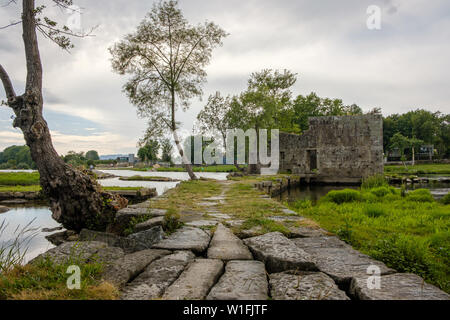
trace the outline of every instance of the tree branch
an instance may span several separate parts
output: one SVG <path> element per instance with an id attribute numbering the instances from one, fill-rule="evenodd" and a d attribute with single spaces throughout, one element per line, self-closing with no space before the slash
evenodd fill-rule
<path id="1" fill-rule="evenodd" d="M 13 100 L 16 96 L 12 83 L 8 74 L 1 64 L 0 65 L 0 77 L 2 81 L 6 94 L 8 101 L 9 101 Z"/>

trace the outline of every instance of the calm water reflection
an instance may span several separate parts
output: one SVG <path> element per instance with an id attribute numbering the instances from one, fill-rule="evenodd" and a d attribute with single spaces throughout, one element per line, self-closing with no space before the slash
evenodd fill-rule
<path id="1" fill-rule="evenodd" d="M 45 236 L 51 234 L 42 232 L 42 228 L 51 228 L 58 227 L 61 225 L 54 220 L 53 221 L 49 208 L 44 206 L 39 206 L 35 207 L 16 207 L 7 212 L 0 215 L 0 225 L 4 220 L 6 227 L 0 235 L 0 246 L 7 246 L 13 242 L 17 236 L 17 230 L 19 230 L 31 223 L 30 227 L 36 229 L 36 234 L 33 238 L 27 245 L 28 249 L 25 256 L 25 260 L 27 261 L 46 251 L 54 246 L 44 238 Z"/>

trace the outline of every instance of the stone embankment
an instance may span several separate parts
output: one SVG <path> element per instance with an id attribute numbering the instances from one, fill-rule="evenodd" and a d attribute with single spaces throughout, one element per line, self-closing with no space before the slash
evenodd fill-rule
<path id="1" fill-rule="evenodd" d="M 418 275 L 399 273 L 380 262 L 360 253 L 338 238 L 320 230 L 303 231 L 290 239 L 277 231 L 256 236 L 250 236 L 243 240 L 238 237 L 227 227 L 239 222 L 229 215 L 220 212 L 220 208 L 228 199 L 223 195 L 218 197 L 204 199 L 203 205 L 206 215 L 191 221 L 171 234 L 165 234 L 162 228 L 165 210 L 153 208 L 158 198 L 123 209 L 119 214 L 119 223 L 124 225 L 133 218 L 145 217 L 149 219 L 136 226 L 133 234 L 123 237 L 112 234 L 83 230 L 78 237 L 79 242 L 66 242 L 36 258 L 49 257 L 60 263 L 74 256 L 90 261 L 99 261 L 105 264 L 104 279 L 120 288 L 120 299 L 131 300 L 165 299 L 174 300 L 196 299 L 221 300 L 264 300 L 268 299 L 283 300 L 342 300 L 417 299 L 421 300 L 450 299 L 449 295 L 436 287 L 426 283 Z M 372 286 L 374 269 L 378 274 L 380 287 Z"/>

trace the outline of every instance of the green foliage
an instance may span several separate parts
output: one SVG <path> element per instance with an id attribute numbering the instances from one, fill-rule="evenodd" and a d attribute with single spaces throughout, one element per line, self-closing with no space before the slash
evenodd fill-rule
<path id="1" fill-rule="evenodd" d="M 94 161 L 100 160 L 99 156 L 97 151 L 93 150 L 91 150 L 87 152 L 85 156 L 86 158 L 86 159 Z"/>
<path id="2" fill-rule="evenodd" d="M 449 266 L 444 267 L 440 264 L 444 261 L 435 260 L 437 258 L 430 253 L 430 243 L 425 240 L 420 240 L 415 237 L 407 235 L 396 235 L 390 236 L 386 239 L 382 239 L 376 242 L 370 252 L 373 258 L 383 261 L 388 266 L 395 269 L 400 272 L 414 273 L 424 278 L 425 280 L 434 282 L 447 291 L 450 289 L 450 284 L 445 273 L 450 271 Z M 447 249 L 448 251 L 448 242 Z"/>
<path id="3" fill-rule="evenodd" d="M 147 215 L 141 215 L 137 217 L 133 217 L 129 223 L 129 224 L 123 233 L 125 237 L 133 233 L 136 225 L 140 223 L 144 222 L 152 218 L 153 216 L 149 214 Z"/>
<path id="4" fill-rule="evenodd" d="M 28 146 L 10 146 L 0 153 L 0 169 L 27 169 L 36 168 L 35 164 L 32 160 L 30 151 Z"/>
<path id="5" fill-rule="evenodd" d="M 416 190 L 415 190 L 408 192 L 407 196 L 407 200 L 411 201 L 422 202 L 433 202 L 435 201 L 432 195 L 431 194 L 430 190 L 426 189 L 418 189 Z"/>
<path id="6" fill-rule="evenodd" d="M 386 195 L 391 193 L 391 191 L 388 187 L 382 186 L 384 187 L 379 187 L 370 189 L 370 192 L 378 197 L 382 197 L 386 196 Z"/>
<path id="7" fill-rule="evenodd" d="M 366 189 L 359 191 L 361 196 L 359 201 L 336 203 L 330 200 L 328 195 L 315 206 L 310 207 L 293 204 L 288 205 L 299 214 L 318 222 L 321 227 L 334 233 L 360 251 L 384 262 L 389 266 L 403 272 L 413 272 L 423 277 L 429 282 L 438 286 L 449 293 L 450 289 L 449 283 L 450 271 L 450 233 L 448 229 L 450 218 L 450 212 L 447 205 L 433 200 L 429 190 L 415 190 L 402 197 L 400 189 L 379 187 L 374 189 Z"/>
<path id="8" fill-rule="evenodd" d="M 244 222 L 241 227 L 242 230 L 246 230 L 258 227 L 260 228 L 260 233 L 263 234 L 273 232 L 280 232 L 287 236 L 289 236 L 290 232 L 288 228 L 282 224 L 273 220 L 265 218 L 250 218 L 245 221 Z"/>
<path id="9" fill-rule="evenodd" d="M 450 174 L 450 164 L 423 164 L 419 165 L 409 166 L 406 167 L 402 165 L 400 166 L 385 166 L 384 169 L 385 173 L 404 174 L 411 174 L 415 175 L 420 174 L 443 174 L 445 175 Z"/>
<path id="10" fill-rule="evenodd" d="M 381 175 L 376 175 L 368 177 L 363 179 L 361 187 L 363 189 L 370 189 L 378 187 L 384 187 L 388 186 L 388 183 L 385 178 L 384 175 L 380 174 Z"/>
<path id="11" fill-rule="evenodd" d="M 367 205 L 364 210 L 364 213 L 369 217 L 373 218 L 377 218 L 386 214 L 385 210 L 383 208 L 376 205 Z"/>
<path id="12" fill-rule="evenodd" d="M 158 154 L 160 147 L 159 142 L 155 140 L 148 140 L 145 145 L 141 147 L 138 151 L 138 157 L 139 157 L 141 161 L 145 162 L 150 161 L 154 161 L 158 160 Z"/>
<path id="13" fill-rule="evenodd" d="M 161 160 L 164 162 L 168 162 L 172 163 L 172 157 L 173 147 L 171 141 L 168 139 L 164 139 L 161 141 L 162 155 Z"/>
<path id="14" fill-rule="evenodd" d="M 450 205 L 450 192 L 446 194 L 441 200 L 442 203 L 446 205 Z"/>
<path id="15" fill-rule="evenodd" d="M 311 208 L 312 206 L 312 201 L 310 200 L 298 200 L 293 203 L 290 204 L 293 208 L 298 209 L 304 209 Z"/>
<path id="16" fill-rule="evenodd" d="M 168 233 L 172 233 L 182 226 L 184 224 L 180 221 L 181 217 L 181 216 L 176 209 L 172 208 L 168 208 L 166 213 L 164 217 L 163 226 L 164 230 Z"/>
<path id="17" fill-rule="evenodd" d="M 327 200 L 333 202 L 337 204 L 340 204 L 348 202 L 352 202 L 357 201 L 361 199 L 361 195 L 359 191 L 350 189 L 346 189 L 342 190 L 335 190 L 331 191 L 326 195 L 325 200 Z"/>
<path id="18" fill-rule="evenodd" d="M 432 112 L 422 109 L 418 109 L 401 115 L 397 114 L 394 114 L 384 119 L 383 128 L 383 138 L 384 148 L 386 152 L 393 144 L 400 142 L 401 139 L 392 141 L 392 138 L 398 133 L 408 139 L 413 138 L 417 140 L 421 140 L 427 144 L 432 144 L 437 151 L 437 156 L 441 158 L 446 158 L 450 157 L 450 115 L 439 112 Z"/>

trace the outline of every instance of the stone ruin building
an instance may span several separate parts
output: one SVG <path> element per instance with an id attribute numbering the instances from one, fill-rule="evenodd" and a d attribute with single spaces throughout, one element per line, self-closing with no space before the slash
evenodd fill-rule
<path id="1" fill-rule="evenodd" d="M 311 182 L 326 183 L 359 183 L 363 178 L 377 174 L 383 174 L 383 123 L 382 116 L 377 114 L 367 114 L 369 115 L 314 117 L 309 119 L 309 129 L 301 135 L 291 134 L 280 132 L 280 172 L 286 172 L 299 175 Z"/>

